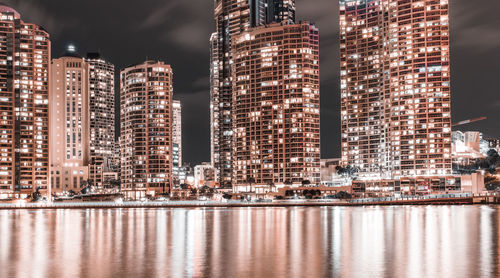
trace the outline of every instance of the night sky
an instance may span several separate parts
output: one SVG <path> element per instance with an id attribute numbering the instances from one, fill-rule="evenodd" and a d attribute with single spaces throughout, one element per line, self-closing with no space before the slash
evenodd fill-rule
<path id="1" fill-rule="evenodd" d="M 117 73 L 124 67 L 150 59 L 162 60 L 172 65 L 174 72 L 174 98 L 182 100 L 183 109 L 183 141 L 184 161 L 192 163 L 210 161 L 209 98 L 209 36 L 214 31 L 213 0 L 28 0 L 4 0 L 3 2 L 17 10 L 25 21 L 41 25 L 51 34 L 53 49 L 52 58 L 60 57 L 68 43 L 74 43 L 81 53 L 100 51 L 103 57 L 116 65 Z M 450 0 L 451 10 L 451 53 L 453 122 L 486 115 L 489 120 L 463 127 L 463 129 L 483 131 L 487 137 L 500 137 L 500 92 L 499 88 L 500 70 L 500 0 Z M 297 0 L 297 19 L 313 21 L 320 28 L 322 152 L 324 158 L 340 156 L 340 120 L 338 25 L 338 0 Z"/>

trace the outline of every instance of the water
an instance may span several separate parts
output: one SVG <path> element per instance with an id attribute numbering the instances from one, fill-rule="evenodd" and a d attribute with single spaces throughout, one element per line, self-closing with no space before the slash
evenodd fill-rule
<path id="1" fill-rule="evenodd" d="M 410 207 L 257 208 L 211 209 L 132 209 L 38 210 L 0 211 L 0 277 L 251 277 L 496 277 L 499 273 L 500 231 L 498 226 L 500 221 L 499 206 L 440 206 Z"/>

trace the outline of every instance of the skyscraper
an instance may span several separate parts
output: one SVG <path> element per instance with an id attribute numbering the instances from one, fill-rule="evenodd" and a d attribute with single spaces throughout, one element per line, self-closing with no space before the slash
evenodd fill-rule
<path id="1" fill-rule="evenodd" d="M 232 178 L 232 99 L 231 60 L 231 38 L 239 34 L 250 27 L 250 10 L 249 1 L 231 0 L 215 0 L 215 18 L 217 31 L 211 37 L 211 126 L 212 162 L 217 170 L 220 184 L 225 187 L 230 186 Z"/>
<path id="2" fill-rule="evenodd" d="M 89 179 L 98 188 L 104 187 L 104 172 L 112 172 L 112 166 L 117 162 L 114 160 L 115 144 L 115 77 L 114 79 L 115 70 L 114 65 L 102 59 L 98 53 L 89 53 L 85 60 L 89 66 L 89 123 L 90 133 L 89 148 L 90 152 Z"/>
<path id="3" fill-rule="evenodd" d="M 43 193 L 47 191 L 49 180 L 49 69 L 51 55 L 49 34 L 40 26 L 22 21 L 18 12 L 7 6 L 0 4 L 0 23 L 2 27 L 0 31 L 0 161 L 0 195 L 4 197 L 11 196 L 13 193 L 19 197 L 23 197 L 32 193 L 39 189 Z"/>
<path id="4" fill-rule="evenodd" d="M 162 62 L 147 61 L 144 63 L 128 67 L 121 71 L 121 171 L 122 190 L 128 197 L 139 198 L 148 195 L 153 196 L 169 192 L 172 181 L 172 101 L 173 91 L 171 67 Z"/>
<path id="5" fill-rule="evenodd" d="M 172 119 L 173 119 L 172 124 L 172 140 L 173 144 L 172 151 L 173 175 L 174 182 L 178 183 L 180 181 L 179 176 L 179 172 L 182 165 L 182 108 L 180 100 L 173 100 Z"/>
<path id="6" fill-rule="evenodd" d="M 341 95 L 342 159 L 342 163 L 358 167 L 362 174 L 377 177 L 395 177 L 419 175 L 440 175 L 451 174 L 451 128 L 450 95 L 449 33 L 448 0 L 412 0 L 408 1 L 386 0 L 340 0 Z"/>
<path id="7" fill-rule="evenodd" d="M 268 17 L 267 23 L 280 22 L 294 23 L 296 16 L 296 7 L 295 0 L 268 0 L 268 14 L 267 19 Z"/>
<path id="8" fill-rule="evenodd" d="M 268 24 L 282 22 L 295 23 L 295 12 L 296 8 L 295 4 L 295 0 L 250 0 L 250 19 L 252 27 L 256 27 Z"/>
<path id="9" fill-rule="evenodd" d="M 61 58 L 53 59 L 50 76 L 51 80 L 50 101 L 50 164 L 52 192 L 58 193 L 69 191 L 80 192 L 88 180 L 89 152 L 89 65 L 83 58 L 76 53 L 73 47 L 69 47 L 67 52 Z"/>
<path id="10" fill-rule="evenodd" d="M 232 182 L 233 160 L 232 156 L 233 148 L 232 102 L 232 74 L 231 70 L 232 58 L 232 38 L 253 27 L 259 26 L 268 23 L 285 21 L 293 22 L 295 18 L 295 0 L 214 0 L 215 18 L 217 31 L 211 35 L 210 42 L 211 66 L 210 64 L 211 80 L 211 159 L 217 171 L 218 179 L 222 186 L 229 186 Z"/>
<path id="11" fill-rule="evenodd" d="M 234 185 L 242 185 L 250 181 L 257 185 L 300 184 L 304 182 L 319 183 L 320 173 L 320 104 L 319 71 L 319 33 L 317 27 L 306 22 L 298 24 L 279 23 L 251 29 L 234 38 L 233 43 L 233 117 L 234 143 Z"/>

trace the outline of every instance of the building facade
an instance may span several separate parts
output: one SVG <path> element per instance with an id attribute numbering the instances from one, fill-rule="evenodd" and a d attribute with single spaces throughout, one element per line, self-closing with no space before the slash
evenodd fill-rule
<path id="1" fill-rule="evenodd" d="M 90 155 L 89 142 L 90 135 L 89 130 L 89 64 L 74 52 L 67 52 L 62 58 L 53 59 L 51 68 L 50 113 L 50 164 L 52 192 L 57 194 L 67 191 L 73 191 L 78 194 L 87 183 L 88 179 L 89 153 Z"/>
<path id="2" fill-rule="evenodd" d="M 239 185 L 250 183 L 257 185 L 266 185 L 316 183 L 320 183 L 320 96 L 319 73 L 319 31 L 314 25 L 305 22 L 298 24 L 278 23 L 262 27 L 254 28 L 235 37 L 233 44 L 233 128 L 234 134 L 233 159 L 233 185 Z"/>
<path id="3" fill-rule="evenodd" d="M 386 0 L 340 0 L 341 95 L 342 161 L 344 165 L 356 166 L 362 175 L 369 177 L 395 178 L 407 176 L 431 176 L 451 174 L 452 165 L 451 156 L 451 121 L 448 0 L 412 0 L 408 1 Z"/>
<path id="4" fill-rule="evenodd" d="M 194 167 L 194 186 L 197 187 L 201 187 L 206 186 L 213 187 L 215 180 L 215 170 L 211 164 L 209 163 L 205 163 L 205 162 L 201 164 Z"/>
<path id="5" fill-rule="evenodd" d="M 172 182 L 172 103 L 173 91 L 171 67 L 162 62 L 146 61 L 145 63 L 128 67 L 121 71 L 120 81 L 121 87 L 121 132 L 120 136 L 121 142 L 121 184 L 122 190 L 129 198 L 140 198 L 148 195 L 153 196 L 169 192 Z"/>
<path id="6" fill-rule="evenodd" d="M 252 27 L 256 27 L 268 23 L 285 21 L 292 23 L 295 19 L 295 0 L 214 0 L 216 32 L 211 35 L 210 42 L 211 62 L 210 66 L 211 82 L 211 162 L 216 169 L 219 183 L 224 187 L 231 187 L 233 174 L 233 146 L 232 101 L 233 97 L 232 74 L 232 38 L 238 35 Z"/>
<path id="7" fill-rule="evenodd" d="M 18 12 L 7 6 L 0 4 L 0 118 L 0 197 L 9 197 L 15 195 L 20 198 L 29 195 L 38 190 L 43 194 L 47 194 L 49 179 L 49 73 L 51 54 L 51 44 L 49 34 L 40 26 L 22 21 Z"/>
<path id="8" fill-rule="evenodd" d="M 249 0 L 250 8 L 250 23 L 252 27 L 262 26 L 267 24 L 283 22 L 291 23 L 295 23 L 295 13 L 296 9 L 295 0 Z"/>
<path id="9" fill-rule="evenodd" d="M 114 157 L 115 145 L 115 69 L 114 65 L 102 59 L 98 53 L 89 53 L 85 60 L 89 67 L 89 133 L 90 137 L 89 144 L 90 157 L 89 170 L 89 179 L 95 188 L 102 189 L 105 185 L 104 173 L 114 172 L 111 169 L 116 162 Z"/>
<path id="10" fill-rule="evenodd" d="M 496 149 L 494 150 L 500 151 L 500 139 L 492 138 L 486 138 L 485 140 L 488 144 L 489 149 Z"/>
<path id="11" fill-rule="evenodd" d="M 210 68 L 211 74 L 211 134 L 212 162 L 217 170 L 220 184 L 224 187 L 230 187 L 232 179 L 232 96 L 231 63 L 232 58 L 231 51 L 231 38 L 250 28 L 250 5 L 249 1 L 231 0 L 214 0 L 215 9 L 214 13 L 217 31 L 211 36 L 210 44 L 211 62 Z"/>
<path id="12" fill-rule="evenodd" d="M 172 157 L 173 169 L 172 167 L 173 179 L 175 185 L 180 185 L 180 173 L 182 166 L 182 108 L 181 103 L 178 99 L 173 101 L 172 116 L 172 140 L 173 144 L 172 151 Z"/>

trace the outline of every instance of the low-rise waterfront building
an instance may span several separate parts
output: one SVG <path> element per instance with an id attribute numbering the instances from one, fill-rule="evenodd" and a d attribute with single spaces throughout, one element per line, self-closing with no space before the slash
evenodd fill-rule
<path id="1" fill-rule="evenodd" d="M 194 168 L 194 178 L 195 182 L 194 183 L 196 187 L 208 186 L 213 187 L 215 186 L 216 178 L 215 172 L 215 168 L 210 164 L 212 163 L 205 162 L 200 165 L 196 165 Z"/>
<path id="2" fill-rule="evenodd" d="M 486 157 L 488 152 L 491 148 L 490 147 L 490 142 L 481 138 L 483 137 L 482 133 L 474 131 L 468 131 L 464 132 L 460 131 L 454 131 L 452 138 L 452 154 L 453 164 L 455 172 L 468 167 L 475 164 L 480 160 Z"/>
<path id="3" fill-rule="evenodd" d="M 321 180 L 321 185 L 329 187 L 346 185 L 343 178 L 338 175 L 337 171 L 337 167 L 342 165 L 341 164 L 341 159 L 339 158 L 334 158 L 330 159 L 321 159 L 321 168 L 320 172 Z"/>
<path id="4" fill-rule="evenodd" d="M 488 147 L 491 149 L 494 149 L 500 152 L 500 139 L 492 138 L 485 138 L 487 139 L 483 139 L 488 143 Z"/>
<path id="5" fill-rule="evenodd" d="M 485 191 L 484 176 L 479 173 L 474 173 L 470 175 L 461 175 L 439 176 L 405 177 L 398 179 L 361 180 L 354 180 L 352 183 L 352 191 L 355 197 L 373 197 L 396 196 L 412 196 L 451 193 L 469 193 L 478 194 Z"/>

